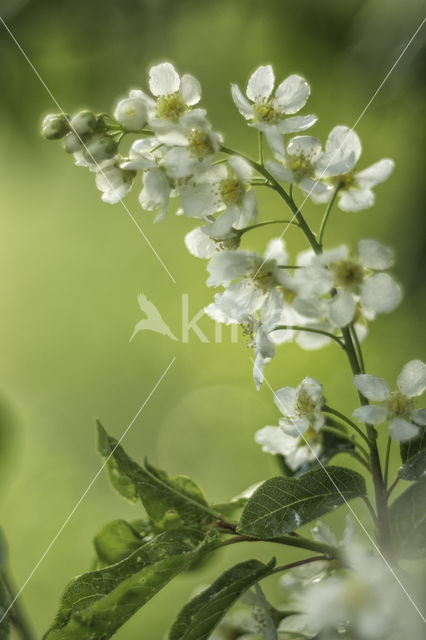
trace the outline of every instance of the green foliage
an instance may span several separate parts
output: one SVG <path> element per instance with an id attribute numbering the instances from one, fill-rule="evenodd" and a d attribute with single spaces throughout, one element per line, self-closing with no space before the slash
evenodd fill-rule
<path id="1" fill-rule="evenodd" d="M 323 468 L 313 470 L 297 478 L 287 478 L 279 477 L 268 480 L 257 489 L 248 502 L 242 514 L 238 527 L 239 533 L 268 538 L 272 538 L 286 534 L 338 507 L 345 502 L 366 494 L 365 482 L 361 475 L 351 470 L 339 467 L 327 467 L 328 476 Z"/>
<path id="2" fill-rule="evenodd" d="M 114 488 L 123 496 L 132 500 L 140 498 L 151 521 L 159 527 L 164 529 L 185 526 L 202 526 L 206 527 L 213 522 L 221 519 L 221 515 L 209 507 L 202 491 L 194 481 L 184 476 L 169 478 L 165 472 L 157 469 L 145 461 L 144 469 L 131 459 L 114 438 L 110 437 L 100 423 L 98 423 L 99 445 L 99 451 L 107 461 L 108 470 Z"/>
<path id="3" fill-rule="evenodd" d="M 402 558 L 410 558 L 423 557 L 426 553 L 426 520 L 425 516 L 426 504 L 426 478 L 414 483 L 392 503 L 389 511 L 392 537 L 398 556 Z"/>
<path id="4" fill-rule="evenodd" d="M 270 573 L 276 563 L 274 559 L 267 565 L 255 560 L 250 560 L 241 563 L 228 570 L 209 587 L 196 597 L 183 608 L 173 626 L 169 636 L 169 640 L 206 640 L 214 629 L 230 608 L 248 589 Z"/>
<path id="5" fill-rule="evenodd" d="M 10 603 L 10 597 L 2 579 L 0 575 L 0 618 L 2 618 Z M 9 613 L 0 624 L 0 640 L 8 640 L 10 636 L 10 630 Z"/>
<path id="6" fill-rule="evenodd" d="M 398 471 L 399 477 L 405 480 L 415 481 L 420 479 L 426 474 L 426 429 L 422 429 L 420 435 L 417 437 L 401 443 L 400 448 L 402 462 L 404 463 Z"/>
<path id="7" fill-rule="evenodd" d="M 115 520 L 105 526 L 94 538 L 94 544 L 98 559 L 98 564 L 97 568 L 102 568 L 119 562 L 127 557 L 142 545 L 143 541 L 143 536 L 130 524 L 124 520 Z"/>
<path id="8" fill-rule="evenodd" d="M 166 531 L 142 545 L 127 558 L 109 567 L 87 573 L 74 579 L 65 590 L 54 624 L 44 637 L 47 640 L 105 640 L 111 637 L 117 630 L 126 621 L 173 578 L 189 566 L 214 546 L 215 535 L 206 536 L 198 531 L 190 529 Z"/>

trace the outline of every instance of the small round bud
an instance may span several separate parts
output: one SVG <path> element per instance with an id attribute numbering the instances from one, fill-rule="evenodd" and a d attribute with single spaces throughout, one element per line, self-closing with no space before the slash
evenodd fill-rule
<path id="1" fill-rule="evenodd" d="M 72 154 L 82 150 L 82 144 L 77 136 L 73 132 L 69 132 L 65 137 L 63 143 L 64 149 L 67 153 Z"/>
<path id="2" fill-rule="evenodd" d="M 42 136 L 49 140 L 59 139 L 65 136 L 69 130 L 69 126 L 66 117 L 62 114 L 48 114 L 44 119 L 42 124 L 41 131 Z"/>
<path id="3" fill-rule="evenodd" d="M 83 155 L 88 162 L 94 163 L 98 163 L 104 160 L 113 158 L 116 155 L 118 147 L 117 143 L 113 139 L 113 138 L 107 135 L 99 135 L 91 137 L 86 143 L 86 145 L 83 149 Z"/>
<path id="4" fill-rule="evenodd" d="M 93 132 L 96 126 L 96 115 L 92 112 L 87 110 L 83 110 L 72 117 L 71 122 L 71 127 L 74 131 L 76 133 L 81 136 Z"/>
<path id="5" fill-rule="evenodd" d="M 120 101 L 117 105 L 114 114 L 115 119 L 127 130 L 133 132 L 140 131 L 146 125 L 148 117 L 147 107 L 144 100 L 139 97 L 130 97 Z"/>

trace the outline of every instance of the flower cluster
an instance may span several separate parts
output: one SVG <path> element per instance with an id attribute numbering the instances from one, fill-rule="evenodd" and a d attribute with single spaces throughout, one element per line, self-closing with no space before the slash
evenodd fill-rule
<path id="1" fill-rule="evenodd" d="M 149 93 L 137 88 L 119 101 L 111 115 L 83 111 L 70 118 L 64 114 L 46 116 L 41 129 L 46 139 L 62 139 L 66 151 L 74 156 L 76 164 L 92 171 L 104 201 L 112 204 L 121 201 L 141 176 L 139 201 L 143 209 L 156 212 L 155 222 L 166 218 L 173 200 L 178 198 L 177 214 L 198 220 L 198 225 L 184 237 L 186 246 L 192 255 L 207 260 L 208 286 L 219 290 L 204 311 L 216 322 L 240 325 L 254 354 L 254 378 L 258 390 L 263 383 L 265 366 L 274 356 L 277 345 L 293 341 L 307 351 L 336 343 L 348 358 L 360 404 L 350 418 L 326 403 L 322 384 L 308 375 L 296 388 L 286 386 L 274 392 L 274 400 L 281 413 L 277 426 L 268 425 L 256 431 L 255 440 L 264 451 L 278 458 L 283 476 L 252 487 L 229 503 L 210 508 L 196 485 L 191 480 L 150 474 L 160 480 L 165 494 L 154 492 L 174 514 L 204 528 L 207 514 L 221 530 L 212 535 L 243 534 L 230 541 L 271 540 L 325 553 L 280 568 L 257 567 L 237 566 L 238 593 L 251 584 L 251 570 L 261 577 L 299 565 L 283 579 L 290 596 L 283 610 L 271 606 L 258 584 L 244 596 L 252 613 L 233 613 L 220 623 L 214 611 L 223 609 L 213 599 L 227 600 L 228 574 L 196 598 L 196 608 L 190 608 L 190 623 L 207 601 L 210 637 L 219 640 L 350 638 L 377 640 L 421 637 L 411 615 L 405 613 L 398 581 L 388 580 L 390 566 L 352 543 L 352 525 L 347 528 L 342 542 L 320 521 L 313 530 L 313 541 L 299 536 L 285 518 L 296 502 L 302 503 L 296 529 L 354 497 L 363 497 L 375 524 L 383 554 L 393 561 L 392 537 L 402 559 L 410 556 L 406 519 L 413 528 L 415 553 L 422 533 L 414 497 L 424 486 L 414 485 L 398 498 L 394 511 L 402 513 L 401 522 L 389 524 L 388 500 L 397 482 L 388 487 L 391 438 L 383 461 L 379 455 L 376 426 L 387 422 L 392 439 L 411 442 L 401 446 L 402 479 L 424 482 L 424 434 L 426 409 L 417 409 L 414 400 L 426 391 L 426 365 L 419 360 L 410 360 L 399 374 L 394 392 L 383 379 L 366 373 L 361 345 L 375 316 L 393 311 L 402 300 L 402 289 L 389 272 L 394 265 L 393 250 L 372 238 L 360 239 L 355 248 L 344 245 L 324 249 L 324 235 L 334 203 L 343 211 L 359 211 L 374 205 L 374 187 L 388 178 L 395 163 L 387 157 L 360 171 L 357 166 L 362 151 L 359 136 L 347 126 L 334 126 L 323 146 L 318 138 L 303 133 L 317 122 L 316 115 L 300 115 L 311 93 L 308 82 L 293 73 L 276 86 L 272 66 L 260 66 L 249 79 L 245 93 L 234 83 L 230 90 L 237 109 L 258 137 L 259 157 L 256 161 L 228 148 L 199 105 L 202 87 L 191 74 L 179 75 L 171 63 L 162 63 L 149 69 Z M 264 220 L 256 188 L 271 188 L 290 209 L 291 219 Z M 373 476 L 376 502 L 374 508 L 366 495 L 364 479 L 351 469 L 324 467 L 337 453 L 348 453 Z M 244 244 L 255 229 L 280 224 L 282 234 L 269 240 L 263 256 Z M 292 256 L 282 237 L 291 224 L 309 241 L 309 249 Z M 316 234 L 307 223 L 301 210 L 306 199 L 325 208 Z M 244 510 L 238 525 L 224 518 L 242 506 Z M 299 208 L 292 195 L 297 187 L 304 200 Z M 141 496 L 150 517 L 152 494 L 147 490 L 148 507 Z M 132 142 L 123 152 L 122 141 L 132 134 Z"/>

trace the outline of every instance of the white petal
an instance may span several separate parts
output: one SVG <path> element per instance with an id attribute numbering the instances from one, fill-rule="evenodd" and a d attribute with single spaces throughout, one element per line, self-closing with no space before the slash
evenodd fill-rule
<path id="1" fill-rule="evenodd" d="M 214 222 L 205 226 L 204 229 L 204 233 L 210 237 L 216 240 L 222 240 L 233 237 L 236 237 L 236 233 L 233 229 L 233 225 L 235 218 L 234 211 L 228 208 L 222 215 L 218 216 Z"/>
<path id="2" fill-rule="evenodd" d="M 288 452 L 294 445 L 295 438 L 284 433 L 280 427 L 276 426 L 266 426 L 255 433 L 255 442 L 261 445 L 263 451 L 272 454 L 277 454 L 286 455 Z"/>
<path id="3" fill-rule="evenodd" d="M 229 166 L 231 167 L 237 178 L 243 182 L 247 182 L 251 179 L 253 172 L 252 168 L 247 161 L 242 158 L 238 156 L 232 156 L 228 161 Z"/>
<path id="4" fill-rule="evenodd" d="M 282 134 L 289 133 L 295 133 L 303 131 L 309 128 L 315 124 L 318 119 L 318 117 L 314 115 L 309 115 L 305 116 L 296 116 L 284 119 L 278 124 L 279 130 Z"/>
<path id="5" fill-rule="evenodd" d="M 136 132 L 143 128 L 147 122 L 148 116 L 148 111 L 146 103 L 143 99 L 135 97 L 130 97 L 119 101 L 114 112 L 114 116 L 117 121 L 129 131 Z"/>
<path id="6" fill-rule="evenodd" d="M 191 106 L 198 103 L 201 97 L 201 86 L 198 80 L 193 76 L 189 74 L 183 74 L 180 85 L 180 92 L 183 100 L 187 105 Z"/>
<path id="7" fill-rule="evenodd" d="M 318 138 L 311 136 L 297 136 L 291 139 L 287 147 L 287 152 L 291 155 L 303 155 L 308 158 L 313 162 L 318 158 L 321 152 L 321 144 Z"/>
<path id="8" fill-rule="evenodd" d="M 413 421 L 417 424 L 422 426 L 426 426 L 426 409 L 419 409 L 413 411 L 411 416 Z"/>
<path id="9" fill-rule="evenodd" d="M 361 297 L 362 305 L 368 310 L 378 313 L 388 313 L 395 309 L 401 301 L 402 297 L 402 293 L 400 288 L 388 274 L 384 273 L 378 273 L 365 280 L 362 286 Z"/>
<path id="10" fill-rule="evenodd" d="M 276 162 L 272 161 L 267 161 L 266 166 L 269 172 L 278 180 L 282 182 L 288 182 L 293 183 L 295 180 L 292 171 L 286 167 Z"/>
<path id="11" fill-rule="evenodd" d="M 297 333 L 296 342 L 302 349 L 309 351 L 319 349 L 327 345 L 331 342 L 331 338 L 321 334 L 302 330 Z M 318 323 L 314 324 L 310 323 L 305 325 L 308 328 L 312 328 L 327 331 L 332 331 L 332 329 L 327 323 Z"/>
<path id="12" fill-rule="evenodd" d="M 332 323 L 339 327 L 347 326 L 353 319 L 355 313 L 356 305 L 353 295 L 347 291 L 340 291 L 331 301 L 329 305 L 329 317 Z"/>
<path id="13" fill-rule="evenodd" d="M 202 231 L 201 227 L 197 227 L 190 232 L 185 237 L 185 244 L 189 252 L 196 257 L 207 259 L 211 258 L 217 251 L 217 244 Z"/>
<path id="14" fill-rule="evenodd" d="M 355 386 L 366 399 L 373 401 L 384 401 L 390 392 L 389 386 L 384 379 L 368 374 L 354 375 L 353 382 Z"/>
<path id="15" fill-rule="evenodd" d="M 337 126 L 333 128 L 328 137 L 325 148 L 326 152 L 337 152 L 348 158 L 352 159 L 352 168 L 359 158 L 362 150 L 361 143 L 359 138 L 355 131 L 345 126 Z"/>
<path id="16" fill-rule="evenodd" d="M 394 264 L 394 255 L 392 250 L 388 247 L 372 239 L 364 239 L 358 242 L 358 254 L 361 264 L 369 268 L 376 270 L 388 269 Z"/>
<path id="17" fill-rule="evenodd" d="M 318 521 L 312 529 L 312 536 L 314 540 L 336 547 L 337 545 L 337 540 L 335 535 L 332 531 L 326 524 L 321 521 Z"/>
<path id="18" fill-rule="evenodd" d="M 377 405 L 371 405 L 369 406 L 363 406 L 356 409 L 353 414 L 354 417 L 361 422 L 371 424 L 379 424 L 385 421 L 387 416 L 387 412 L 385 408 Z"/>
<path id="19" fill-rule="evenodd" d="M 408 397 L 415 397 L 420 395 L 426 390 L 426 366 L 421 360 L 412 360 L 405 365 L 398 377 L 397 382 L 397 386 L 402 393 Z"/>
<path id="20" fill-rule="evenodd" d="M 283 157 L 285 153 L 284 141 L 283 136 L 279 130 L 278 127 L 274 125 L 275 126 L 268 127 L 264 132 L 268 143 L 273 153 L 279 157 Z"/>
<path id="21" fill-rule="evenodd" d="M 163 159 L 163 165 L 168 176 L 172 179 L 177 180 L 190 177 L 194 171 L 194 160 L 188 148 L 184 147 L 175 147 L 166 153 Z"/>
<path id="22" fill-rule="evenodd" d="M 275 81 L 273 69 L 269 64 L 265 66 L 260 66 L 251 76 L 248 82 L 246 94 L 247 93 L 248 98 L 255 102 L 268 99 L 273 89 L 274 83 Z"/>
<path id="23" fill-rule="evenodd" d="M 274 400 L 281 412 L 285 415 L 289 412 L 293 413 L 296 401 L 297 401 L 297 393 L 295 388 L 289 387 L 284 387 L 274 392 Z"/>
<path id="24" fill-rule="evenodd" d="M 166 95 L 174 93 L 179 90 L 180 82 L 180 78 L 172 64 L 168 63 L 162 63 L 151 68 L 149 72 L 149 84 L 151 92 L 156 96 Z"/>
<path id="25" fill-rule="evenodd" d="M 270 358 L 264 358 L 259 352 L 255 359 L 253 370 L 253 376 L 256 387 L 258 391 L 260 390 L 264 377 L 263 373 L 264 367 L 270 360 Z"/>
<path id="26" fill-rule="evenodd" d="M 371 207 L 375 201 L 374 193 L 370 190 L 366 189 L 351 189 L 353 188 L 340 192 L 340 196 L 338 204 L 339 208 L 344 211 L 359 211 Z"/>
<path id="27" fill-rule="evenodd" d="M 324 318 L 327 312 L 327 305 L 325 301 L 313 296 L 311 297 L 307 297 L 297 296 L 293 302 L 293 306 L 297 313 L 306 318 Z"/>
<path id="28" fill-rule="evenodd" d="M 389 431 L 391 436 L 395 439 L 399 441 L 405 441 L 417 436 L 419 432 L 419 428 L 415 425 L 402 418 L 394 418 L 389 425 Z"/>
<path id="29" fill-rule="evenodd" d="M 323 266 L 327 266 L 333 263 L 343 260 L 347 259 L 349 252 L 349 248 L 345 245 L 341 245 L 339 246 L 325 251 L 319 256 L 314 261 Z"/>
<path id="30" fill-rule="evenodd" d="M 243 95 L 239 87 L 235 84 L 231 84 L 231 94 L 235 105 L 239 111 L 247 120 L 252 118 L 254 112 L 253 108 Z"/>
<path id="31" fill-rule="evenodd" d="M 216 212 L 222 208 L 218 203 L 217 198 L 209 184 L 201 183 L 196 185 L 191 184 L 185 189 L 182 195 L 181 204 L 184 213 L 190 217 L 204 218 Z"/>
<path id="32" fill-rule="evenodd" d="M 207 286 L 217 286 L 222 285 L 226 286 L 232 281 L 248 275 L 255 267 L 257 262 L 261 257 L 252 252 L 230 250 L 218 254 L 213 257 L 209 263 L 207 269 L 211 277 L 207 281 Z"/>
<path id="33" fill-rule="evenodd" d="M 310 94 L 310 88 L 305 79 L 295 74 L 286 78 L 278 87 L 276 91 L 274 103 L 281 111 L 287 114 L 292 114 L 298 112 L 305 104 Z"/>
<path id="34" fill-rule="evenodd" d="M 284 265 L 288 264 L 288 255 L 283 240 L 279 238 L 275 238 L 270 240 L 267 246 L 264 258 L 266 260 L 275 260 L 278 265 Z"/>
<path id="35" fill-rule="evenodd" d="M 394 161 L 390 159 L 383 159 L 358 173 L 356 176 L 357 181 L 362 188 L 370 188 L 386 180 L 392 172 L 394 168 Z"/>
<path id="36" fill-rule="evenodd" d="M 139 197 L 139 200 L 142 207 L 147 210 L 153 210 L 167 206 L 170 196 L 170 185 L 164 173 L 159 169 L 152 169 L 145 173 L 143 182 L 144 187 Z"/>

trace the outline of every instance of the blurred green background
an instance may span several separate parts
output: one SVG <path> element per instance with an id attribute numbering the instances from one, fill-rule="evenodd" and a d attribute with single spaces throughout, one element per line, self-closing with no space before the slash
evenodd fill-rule
<path id="1" fill-rule="evenodd" d="M 188 255 L 182 239 L 193 223 L 171 214 L 163 224 L 153 225 L 153 214 L 141 210 L 137 201 L 138 183 L 126 203 L 177 281 L 175 286 L 121 206 L 102 204 L 90 173 L 74 167 L 71 158 L 39 136 L 40 118 L 57 108 L 11 38 L 0 24 L 1 209 L 0 258 L 1 289 L 0 382 L 4 416 L 0 425 L 1 525 L 6 531 L 17 584 L 23 583 L 101 465 L 95 450 L 94 418 L 99 417 L 116 437 L 121 435 L 174 355 L 174 364 L 123 442 L 135 458 L 147 457 L 170 472 L 191 474 L 203 487 L 211 500 L 222 501 L 276 472 L 275 462 L 253 443 L 254 432 L 266 424 L 275 424 L 279 416 L 266 386 L 257 394 L 252 381 L 250 355 L 243 340 L 215 344 L 212 323 L 204 317 L 199 324 L 211 342 L 202 344 L 193 333 L 188 344 L 176 343 L 161 335 L 141 333 L 129 344 L 134 324 L 141 318 L 136 295 L 142 291 L 156 304 L 176 334 L 180 332 L 181 293 L 189 293 L 191 316 L 211 300 L 213 292 L 205 287 L 205 263 Z M 255 155 L 257 140 L 234 108 L 229 89 L 231 80 L 243 85 L 258 64 L 273 63 L 278 81 L 296 71 L 311 83 L 312 95 L 304 113 L 318 113 L 320 120 L 310 132 L 323 138 L 336 123 L 352 126 L 421 20 L 421 0 L 322 0 L 264 0 L 114 0 L 95 1 L 2 0 L 0 13 L 62 107 L 71 114 L 82 106 L 105 112 L 131 88 L 145 87 L 150 64 L 170 59 L 180 72 L 194 73 L 203 85 L 203 100 L 215 129 L 224 133 L 227 145 Z M 327 234 L 328 243 L 355 243 L 361 237 L 376 237 L 396 247 L 397 276 L 405 288 L 405 303 L 391 316 L 382 316 L 372 327 L 364 348 L 369 371 L 393 381 L 405 361 L 424 356 L 425 231 L 422 120 L 424 105 L 421 61 L 424 33 L 420 33 L 356 128 L 364 144 L 360 169 L 387 155 L 396 159 L 396 171 L 388 183 L 377 188 L 376 208 L 353 215 L 335 210 Z M 62 589 L 69 578 L 88 569 L 93 558 L 91 538 L 107 521 L 120 517 L 138 518 L 139 510 L 116 497 L 102 473 L 26 587 L 23 597 L 40 636 L 52 621 Z M 307 353 L 292 345 L 282 347 L 266 373 L 273 388 L 297 384 L 307 373 L 322 380 L 330 403 L 350 413 L 356 404 L 349 373 L 338 349 Z M 209 565 L 207 573 L 184 575 L 155 598 L 116 635 L 122 640 L 138 638 L 161 639 L 177 612 L 199 582 L 211 580 L 234 558 L 270 558 L 269 548 L 226 550 Z M 261 194 L 261 218 L 282 215 L 277 197 Z M 313 226 L 318 226 L 322 209 L 307 204 L 303 209 Z M 306 246 L 292 229 L 286 237 L 292 254 Z M 269 234 L 247 237 L 251 247 L 263 250 Z M 340 527 L 346 514 L 344 507 L 331 518 Z M 367 522 L 363 506 L 354 502 L 357 513 Z M 279 549 L 279 561 L 293 556 Z"/>

